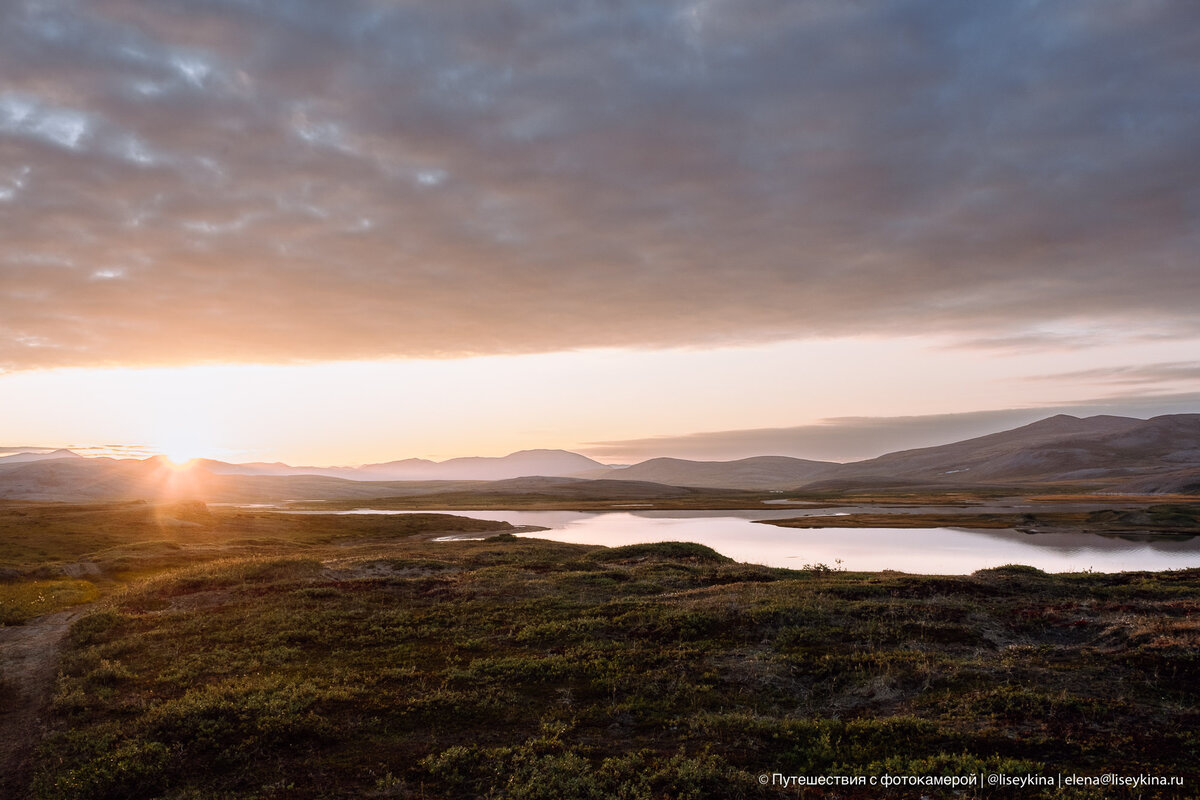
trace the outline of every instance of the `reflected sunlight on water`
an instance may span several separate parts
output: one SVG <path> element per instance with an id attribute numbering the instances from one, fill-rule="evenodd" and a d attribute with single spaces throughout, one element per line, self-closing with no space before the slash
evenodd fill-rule
<path id="1" fill-rule="evenodd" d="M 736 560 L 792 569 L 819 563 L 852 571 L 895 570 L 919 574 L 968 574 L 976 570 L 1008 564 L 1025 564 L 1050 572 L 1104 571 L 1156 571 L 1200 566 L 1200 537 L 1124 537 L 1086 533 L 1054 533 L 1028 534 L 1013 530 L 849 528 L 795 529 L 753 523 L 758 520 L 794 518 L 796 509 L 754 511 L 632 511 L 610 512 L 457 510 L 444 513 L 544 527 L 550 530 L 519 535 L 567 542 L 613 546 L 662 541 L 688 541 L 704 544 Z M 361 509 L 347 513 L 421 513 Z"/>

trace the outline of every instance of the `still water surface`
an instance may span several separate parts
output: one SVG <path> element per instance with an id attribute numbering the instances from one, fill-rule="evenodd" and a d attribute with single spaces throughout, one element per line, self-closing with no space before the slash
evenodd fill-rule
<path id="1" fill-rule="evenodd" d="M 1049 572 L 1165 570 L 1200 566 L 1200 537 L 1122 537 L 1094 534 L 1027 534 L 1012 530 L 841 528 L 809 529 L 783 528 L 755 521 L 799 516 L 797 508 L 784 510 L 660 511 L 601 512 L 457 510 L 444 513 L 544 527 L 550 530 L 520 535 L 569 542 L 612 546 L 663 541 L 687 541 L 701 543 L 738 561 L 792 568 L 821 564 L 853 571 L 895 570 L 918 574 L 968 574 L 979 569 L 1010 564 L 1026 564 Z M 418 513 L 362 509 L 348 513 Z M 832 508 L 820 513 L 836 513 Z"/>

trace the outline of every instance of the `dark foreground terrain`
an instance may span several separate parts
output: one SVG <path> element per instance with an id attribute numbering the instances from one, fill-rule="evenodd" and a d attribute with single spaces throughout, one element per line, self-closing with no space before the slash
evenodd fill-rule
<path id="1" fill-rule="evenodd" d="M 0 584 L 10 630 L 42 624 L 39 614 L 91 602 L 60 638 L 59 672 L 37 717 L 48 731 L 32 753 L 19 791 L 8 775 L 10 796 L 44 798 L 356 798 L 1193 797 L 1200 793 L 1200 572 L 1052 575 L 1012 566 L 955 578 L 781 570 L 734 563 L 699 545 L 663 544 L 604 549 L 512 537 L 501 523 L 481 523 L 443 515 L 408 517 L 302 517 L 131 505 L 102 507 L 10 507 L 0 510 L 0 554 L 9 581 Z M 1184 787 L 988 787 L 992 774 L 1008 779 L 1062 775 L 1183 778 Z M 804 777 L 961 776 L 977 781 L 961 787 L 779 786 L 775 775 Z M 0 688 L 0 724 L 36 699 L 9 667 Z M 445 531 L 502 532 L 486 541 L 429 541 Z"/>

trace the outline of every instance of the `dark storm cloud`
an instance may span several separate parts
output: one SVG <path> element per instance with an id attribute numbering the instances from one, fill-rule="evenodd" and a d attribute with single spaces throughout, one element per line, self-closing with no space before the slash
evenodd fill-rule
<path id="1" fill-rule="evenodd" d="M 901 450 L 945 444 L 1017 427 L 1059 414 L 1084 417 L 1102 414 L 1146 418 L 1166 414 L 1193 413 L 1200 404 L 1200 392 L 1161 394 L 1132 394 L 1028 408 L 991 410 L 965 413 L 894 417 L 843 417 L 827 419 L 818 424 L 781 428 L 702 432 L 687 435 L 589 443 L 578 452 L 609 462 L 631 463 L 662 456 L 699 460 L 728 460 L 764 455 L 778 455 L 843 462 L 861 460 Z"/>
<path id="2" fill-rule="evenodd" d="M 259 3 L 248 0 L 13 0 L 0 5 L 0 359 L 8 367 L 205 360 L 296 360 L 537 351 L 603 345 L 703 345 L 861 332 L 946 333 L 986 343 L 1093 330 L 1197 332 L 1200 102 L 1200 49 L 1194 45 L 1200 6 L 1184 3 L 765 2 L 558 3 L 545 0 L 416 3 L 359 0 Z"/>

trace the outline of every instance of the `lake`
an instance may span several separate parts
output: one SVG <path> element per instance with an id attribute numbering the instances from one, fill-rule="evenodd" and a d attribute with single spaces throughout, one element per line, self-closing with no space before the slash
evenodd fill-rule
<path id="1" fill-rule="evenodd" d="M 688 541 L 704 544 L 735 560 L 791 569 L 820 564 L 852 571 L 896 570 L 916 574 L 969 574 L 977 569 L 1022 563 L 1049 572 L 1076 572 L 1090 570 L 1101 572 L 1148 571 L 1200 567 L 1200 537 L 1124 537 L 1095 534 L 1027 534 L 1012 530 L 941 528 L 913 529 L 867 528 L 793 529 L 755 523 L 765 519 L 786 519 L 806 514 L 795 508 L 783 510 L 691 511 L 625 511 L 613 512 L 456 510 L 443 513 L 543 527 L 550 530 L 519 535 L 567 542 L 613 546 L 662 541 Z M 347 513 L 421 513 L 361 509 Z M 839 509 L 822 509 L 819 513 L 849 513 Z"/>

